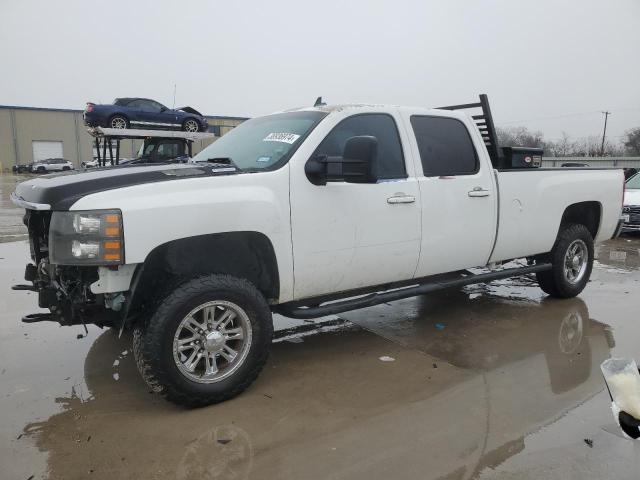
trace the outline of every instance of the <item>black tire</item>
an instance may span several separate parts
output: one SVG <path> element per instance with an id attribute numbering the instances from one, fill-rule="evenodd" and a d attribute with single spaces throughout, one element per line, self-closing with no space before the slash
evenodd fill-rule
<path id="1" fill-rule="evenodd" d="M 176 286 L 168 296 L 161 301 L 152 316 L 142 325 L 136 326 L 133 333 L 133 351 L 141 375 L 152 390 L 174 403 L 189 407 L 199 407 L 224 401 L 241 393 L 255 380 L 266 362 L 270 350 L 273 333 L 273 328 L 271 312 L 262 294 L 249 281 L 226 275 L 216 274 L 194 278 Z M 212 383 L 200 383 L 189 378 L 181 372 L 174 359 L 173 349 L 174 337 L 182 320 L 194 309 L 210 301 L 222 301 L 231 302 L 242 309 L 248 318 L 251 326 L 251 338 L 246 355 L 236 369 L 228 376 Z"/>
<path id="2" fill-rule="evenodd" d="M 42 166 L 41 167 L 37 167 L 36 171 L 40 173 L 46 172 L 46 168 Z"/>
<path id="3" fill-rule="evenodd" d="M 108 128 L 113 128 L 128 129 L 130 128 L 130 124 L 128 119 L 125 116 L 118 114 L 109 118 L 108 123 Z M 125 127 L 119 126 L 114 126 L 114 124 L 122 124 L 123 121 L 124 123 Z"/>
<path id="4" fill-rule="evenodd" d="M 183 122 L 182 126 L 182 130 L 184 131 L 197 132 L 201 130 L 201 128 L 199 124 L 196 119 L 192 118 L 188 118 Z M 196 130 L 188 130 L 188 125 L 192 125 L 195 124 Z"/>
<path id="5" fill-rule="evenodd" d="M 69 171 L 70 169 L 70 167 L 66 166 L 61 169 L 64 171 Z"/>
<path id="6" fill-rule="evenodd" d="M 588 229 L 583 224 L 567 224 L 562 226 L 552 250 L 549 254 L 538 257 L 538 261 L 546 262 L 550 261 L 553 266 L 551 270 L 537 273 L 536 278 L 541 289 L 550 296 L 558 298 L 568 298 L 577 296 L 585 287 L 589 280 L 593 266 L 594 254 L 593 239 Z M 570 281 L 565 272 L 565 256 L 570 246 L 580 241 L 586 246 L 587 256 L 585 268 L 575 281 Z"/>

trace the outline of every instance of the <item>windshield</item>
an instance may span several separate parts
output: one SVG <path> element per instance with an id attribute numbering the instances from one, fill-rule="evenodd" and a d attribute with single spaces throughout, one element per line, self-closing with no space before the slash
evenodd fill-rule
<path id="1" fill-rule="evenodd" d="M 270 115 L 251 119 L 243 123 L 210 145 L 194 157 L 193 162 L 219 161 L 226 164 L 228 158 L 239 170 L 265 170 L 285 162 L 298 147 L 305 137 L 319 122 L 326 114 L 321 112 L 313 111 L 293 112 Z"/>
<path id="2" fill-rule="evenodd" d="M 139 158 L 141 157 L 150 155 L 153 150 L 154 146 L 154 144 L 145 144 L 141 145 L 138 151 L 137 156 Z"/>
<path id="3" fill-rule="evenodd" d="M 627 180 L 626 185 L 626 189 L 640 189 L 640 173 L 638 173 L 633 176 Z"/>

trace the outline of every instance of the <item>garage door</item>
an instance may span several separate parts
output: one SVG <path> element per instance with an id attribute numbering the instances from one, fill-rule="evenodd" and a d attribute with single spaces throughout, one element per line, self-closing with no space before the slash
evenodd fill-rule
<path id="1" fill-rule="evenodd" d="M 63 141 L 32 141 L 32 145 L 33 157 L 34 161 L 38 161 L 47 159 L 52 158 L 64 158 L 63 151 Z"/>

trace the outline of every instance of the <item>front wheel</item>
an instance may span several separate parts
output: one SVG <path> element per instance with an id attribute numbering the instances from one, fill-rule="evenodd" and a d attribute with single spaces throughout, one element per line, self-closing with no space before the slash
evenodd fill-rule
<path id="1" fill-rule="evenodd" d="M 134 354 L 141 374 L 151 389 L 174 403 L 190 407 L 198 407 L 223 401 L 238 395 L 253 382 L 266 362 L 270 348 L 273 332 L 271 312 L 262 294 L 248 281 L 226 275 L 210 275 L 193 279 L 180 285 L 161 302 L 152 317 L 134 329 Z"/>
<path id="2" fill-rule="evenodd" d="M 542 261 L 549 261 L 553 264 L 551 270 L 537 273 L 536 275 L 540 288 L 548 295 L 559 298 L 568 298 L 577 296 L 585 287 L 589 280 L 593 265 L 594 255 L 593 239 L 588 229 L 583 224 L 568 224 L 562 226 L 552 250 L 549 254 L 538 258 Z"/>

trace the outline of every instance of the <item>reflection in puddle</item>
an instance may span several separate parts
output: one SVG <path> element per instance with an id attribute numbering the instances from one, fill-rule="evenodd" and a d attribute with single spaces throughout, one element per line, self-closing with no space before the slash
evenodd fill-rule
<path id="1" fill-rule="evenodd" d="M 637 242 L 634 237 L 629 238 L 625 237 L 622 237 L 606 242 L 597 246 L 594 252 L 596 260 L 596 267 L 599 264 L 609 271 L 616 273 L 627 272 L 640 269 L 640 250 L 637 246 Z"/>
<path id="2" fill-rule="evenodd" d="M 590 318 L 589 309 L 581 299 L 557 300 L 542 298 L 531 278 L 520 278 L 432 294 L 349 313 L 314 324 L 304 324 L 279 331 L 271 359 L 258 381 L 245 393 L 232 401 L 199 410 L 182 410 L 147 392 L 128 350 L 131 339 L 104 332 L 93 342 L 85 360 L 83 390 L 57 400 L 64 410 L 45 421 L 28 425 L 23 432 L 34 437 L 40 450 L 48 453 L 50 478 L 73 478 L 90 471 L 92 478 L 153 478 L 202 479 L 370 477 L 398 478 L 398 473 L 420 472 L 420 478 L 472 478 L 526 449 L 525 440 L 531 432 L 548 425 L 604 389 L 598 366 L 615 344 L 609 327 Z"/>
<path id="3" fill-rule="evenodd" d="M 175 478 L 179 480 L 189 480 L 193 479 L 204 480 L 237 479 L 242 480 L 248 478 L 251 471 L 253 455 L 251 440 L 246 431 L 234 425 L 225 425 L 209 429 L 185 447 L 183 456 L 177 466 Z"/>

